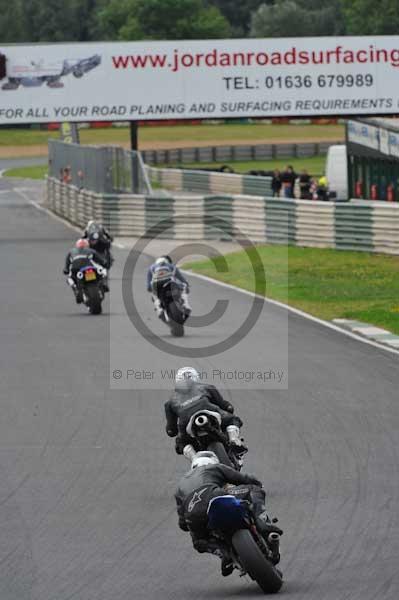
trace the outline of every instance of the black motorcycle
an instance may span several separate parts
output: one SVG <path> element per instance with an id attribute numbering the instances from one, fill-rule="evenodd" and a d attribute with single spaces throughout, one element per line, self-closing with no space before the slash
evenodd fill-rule
<path id="1" fill-rule="evenodd" d="M 222 546 L 229 548 L 234 567 L 239 571 L 241 576 L 247 574 L 257 583 L 264 593 L 277 593 L 283 585 L 283 575 L 275 566 L 280 558 L 279 547 L 280 535 L 274 532 L 269 533 L 266 539 L 258 532 L 253 514 L 249 503 L 236 498 L 228 493 L 226 495 L 213 498 L 209 504 L 208 511 L 208 527 L 212 532 L 212 537 L 220 540 Z"/>
<path id="2" fill-rule="evenodd" d="M 102 301 L 104 300 L 105 292 L 104 283 L 107 273 L 106 269 L 105 269 L 99 265 L 89 265 L 81 268 L 76 275 L 76 288 L 75 293 L 81 293 L 83 300 L 83 302 L 88 309 L 90 314 L 96 315 L 102 313 Z"/>
<path id="3" fill-rule="evenodd" d="M 163 282 L 159 281 L 153 285 L 153 290 L 161 302 L 161 306 L 164 312 L 161 318 L 170 328 L 172 335 L 176 337 L 180 337 L 184 336 L 184 324 L 190 315 L 190 312 L 186 310 L 182 297 L 182 288 L 172 277 Z"/>
<path id="4" fill-rule="evenodd" d="M 214 451 L 221 463 L 233 468 L 238 471 L 241 469 L 243 463 L 241 455 L 236 454 L 232 448 L 227 435 L 222 431 L 221 426 L 222 421 L 221 416 L 218 411 L 205 410 L 198 411 L 192 415 L 186 427 L 186 432 L 194 441 L 194 446 L 197 451 L 209 450 Z"/>

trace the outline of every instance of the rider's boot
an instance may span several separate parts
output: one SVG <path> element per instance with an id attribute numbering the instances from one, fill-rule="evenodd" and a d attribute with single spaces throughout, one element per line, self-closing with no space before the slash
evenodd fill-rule
<path id="1" fill-rule="evenodd" d="M 194 448 L 191 444 L 188 444 L 184 446 L 183 450 L 183 454 L 187 460 L 191 462 L 195 457 L 196 456 L 196 452 Z"/>
<path id="2" fill-rule="evenodd" d="M 162 307 L 162 305 L 160 299 L 153 295 L 154 309 L 156 312 L 158 317 L 161 318 L 164 316 L 164 310 Z"/>
<path id="3" fill-rule="evenodd" d="M 184 289 L 181 293 L 181 297 L 185 311 L 186 311 L 186 313 L 190 314 L 192 311 L 191 307 L 188 301 L 188 294 Z"/>
<path id="4" fill-rule="evenodd" d="M 240 456 L 248 452 L 248 448 L 244 445 L 243 440 L 240 436 L 240 430 L 238 426 L 234 425 L 229 425 L 226 429 L 230 444 L 232 448 L 236 455 Z"/>
<path id="5" fill-rule="evenodd" d="M 209 553 L 219 557 L 221 560 L 221 572 L 222 576 L 226 577 L 232 573 L 234 569 L 234 565 L 229 551 L 220 544 L 209 539 L 193 538 L 193 545 L 196 550 L 200 553 Z"/>
<path id="6" fill-rule="evenodd" d="M 234 568 L 234 566 L 231 557 L 226 555 L 222 557 L 221 562 L 221 573 L 223 577 L 227 577 L 228 576 L 233 572 Z"/>
<path id="7" fill-rule="evenodd" d="M 108 276 L 106 276 L 103 278 L 102 285 L 105 292 L 109 292 L 109 285 Z"/>
<path id="8" fill-rule="evenodd" d="M 81 289 L 77 287 L 75 283 L 72 278 L 68 278 L 68 283 L 71 287 L 75 296 L 75 299 L 77 304 L 81 304 L 83 301 L 83 294 Z"/>

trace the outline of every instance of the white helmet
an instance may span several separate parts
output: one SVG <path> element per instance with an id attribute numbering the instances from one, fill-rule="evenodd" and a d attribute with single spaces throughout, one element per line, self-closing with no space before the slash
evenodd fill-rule
<path id="1" fill-rule="evenodd" d="M 201 451 L 197 452 L 191 463 L 191 468 L 194 469 L 197 467 L 200 467 L 208 465 L 215 465 L 220 463 L 220 462 L 216 454 L 212 451 Z"/>
<path id="2" fill-rule="evenodd" d="M 195 368 L 191 367 L 183 367 L 179 369 L 178 370 L 176 374 L 175 381 L 176 383 L 180 381 L 191 380 L 197 382 L 201 379 L 198 372 Z"/>
<path id="3" fill-rule="evenodd" d="M 164 257 L 160 257 L 156 259 L 155 264 L 155 265 L 162 266 L 160 265 L 165 265 L 169 264 L 166 258 Z"/>
<path id="4" fill-rule="evenodd" d="M 192 367 L 181 367 L 177 372 L 175 378 L 175 390 L 182 392 L 188 392 L 192 388 L 194 383 L 200 381 L 200 377 L 198 372 Z"/>

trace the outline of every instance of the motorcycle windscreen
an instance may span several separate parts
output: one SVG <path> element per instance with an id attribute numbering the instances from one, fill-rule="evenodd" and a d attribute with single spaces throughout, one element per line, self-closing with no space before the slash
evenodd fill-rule
<path id="1" fill-rule="evenodd" d="M 238 499 L 230 495 L 214 497 L 209 503 L 208 508 L 208 525 L 212 530 L 230 531 L 234 531 L 242 528 L 245 524 L 245 519 L 246 509 Z"/>

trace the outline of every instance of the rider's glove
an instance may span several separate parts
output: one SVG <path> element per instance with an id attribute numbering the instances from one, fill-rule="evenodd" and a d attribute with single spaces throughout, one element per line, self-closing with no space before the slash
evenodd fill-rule
<path id="1" fill-rule="evenodd" d="M 63 269 L 63 273 L 64 275 L 68 275 L 69 274 L 69 270 L 65 269 Z"/>
<path id="2" fill-rule="evenodd" d="M 234 409 L 233 405 L 229 404 L 226 408 L 226 411 L 232 414 L 234 413 Z"/>
<path id="3" fill-rule="evenodd" d="M 255 475 L 249 474 L 248 473 L 247 477 L 250 484 L 255 485 L 261 487 L 263 487 L 263 484 Z"/>

